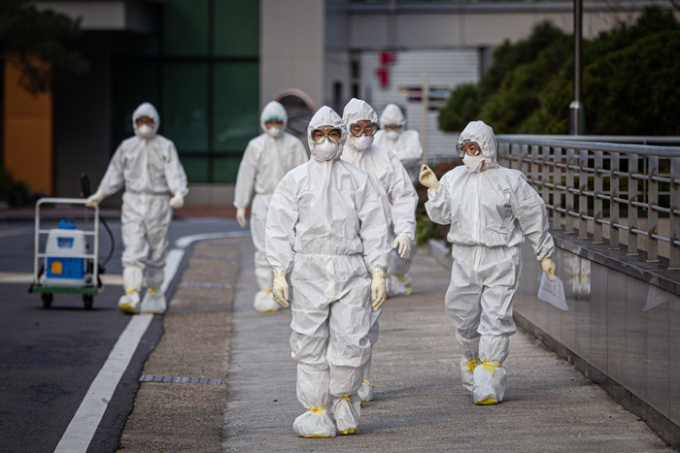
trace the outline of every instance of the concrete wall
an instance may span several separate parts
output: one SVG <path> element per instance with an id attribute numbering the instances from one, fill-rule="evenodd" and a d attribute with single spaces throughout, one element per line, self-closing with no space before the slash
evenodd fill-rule
<path id="1" fill-rule="evenodd" d="M 260 0 L 260 103 L 262 107 L 286 89 L 295 88 L 305 91 L 313 100 L 318 107 L 324 104 L 324 31 L 325 5 L 323 1 L 301 0 Z"/>

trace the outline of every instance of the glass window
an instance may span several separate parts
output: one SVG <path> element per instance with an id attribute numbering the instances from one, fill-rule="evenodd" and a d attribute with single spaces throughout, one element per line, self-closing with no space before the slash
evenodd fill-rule
<path id="1" fill-rule="evenodd" d="M 165 0 L 165 6 L 163 32 L 164 44 L 163 48 L 166 55 L 179 56 L 203 56 L 208 55 L 209 15 L 209 0 Z"/>
<path id="2" fill-rule="evenodd" d="M 159 94 L 159 67 L 156 62 L 145 60 L 114 60 L 112 69 L 113 77 L 113 110 L 112 127 L 113 151 L 125 139 L 134 135 L 132 123 L 132 115 L 135 109 L 143 102 L 149 102 L 158 108 Z M 163 133 L 164 122 L 162 120 L 160 133 Z"/>
<path id="3" fill-rule="evenodd" d="M 218 183 L 235 183 L 242 156 L 223 156 L 214 158 L 213 173 L 213 182 Z"/>
<path id="4" fill-rule="evenodd" d="M 216 63 L 214 69 L 214 148 L 215 152 L 243 153 L 249 141 L 260 133 L 259 126 L 259 65 L 255 63 Z"/>
<path id="5" fill-rule="evenodd" d="M 163 134 L 173 141 L 180 152 L 208 152 L 208 63 L 165 63 L 163 75 L 163 111 L 161 115 L 161 127 L 165 130 Z"/>
<path id="6" fill-rule="evenodd" d="M 215 10 L 214 51 L 217 56 L 257 57 L 259 53 L 259 1 L 249 0 L 215 0 Z"/>
<path id="7" fill-rule="evenodd" d="M 208 176 L 208 157 L 195 157 L 184 155 L 180 155 L 180 160 L 187 175 L 188 183 L 206 183 L 209 181 Z"/>

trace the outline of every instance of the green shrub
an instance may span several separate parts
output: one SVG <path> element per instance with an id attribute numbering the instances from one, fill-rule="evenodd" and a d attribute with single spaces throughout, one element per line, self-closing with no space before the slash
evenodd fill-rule
<path id="1" fill-rule="evenodd" d="M 9 206 L 18 207 L 32 205 L 36 198 L 31 193 L 27 184 L 21 181 L 15 180 L 9 170 L 0 167 L 0 201 L 6 202 Z"/>

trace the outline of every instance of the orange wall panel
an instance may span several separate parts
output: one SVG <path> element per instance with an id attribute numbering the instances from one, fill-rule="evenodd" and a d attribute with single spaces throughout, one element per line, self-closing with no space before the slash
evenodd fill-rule
<path id="1" fill-rule="evenodd" d="M 4 91 L 5 95 L 4 116 L 4 167 L 8 169 L 13 173 L 14 177 L 27 183 L 33 191 L 40 191 L 51 195 L 53 186 L 52 176 L 53 154 L 53 125 L 52 116 L 53 106 L 51 94 L 32 95 L 18 85 L 20 72 L 16 66 L 11 64 L 4 64 Z"/>

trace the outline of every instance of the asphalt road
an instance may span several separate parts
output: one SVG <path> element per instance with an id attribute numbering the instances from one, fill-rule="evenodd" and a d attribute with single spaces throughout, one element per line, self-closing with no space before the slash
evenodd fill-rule
<path id="1" fill-rule="evenodd" d="M 84 310 L 80 295 L 55 295 L 52 309 L 44 310 L 39 295 L 27 293 L 27 285 L 0 284 L 0 388 L 0 452 L 52 452 L 60 440 L 93 380 L 97 375 L 130 318 L 118 312 L 117 301 L 121 294 L 120 287 L 108 287 L 95 298 L 93 310 Z M 146 331 L 106 410 L 88 450 L 96 453 L 116 451 L 124 424 L 132 408 L 139 385 L 138 377 L 145 361 L 162 334 L 161 318 L 156 316 Z M 0 272 L 33 272 L 33 222 L 12 222 L 0 225 Z M 240 230 L 235 221 L 223 219 L 181 219 L 173 222 L 170 232 L 171 248 L 178 238 L 195 234 L 223 232 Z M 109 221 L 115 238 L 115 250 L 106 274 L 120 274 L 122 246 L 119 221 Z M 100 255 L 103 260 L 109 249 L 110 241 L 102 229 Z M 168 300 L 175 289 L 177 279 L 185 265 L 186 256 L 166 293 Z"/>

